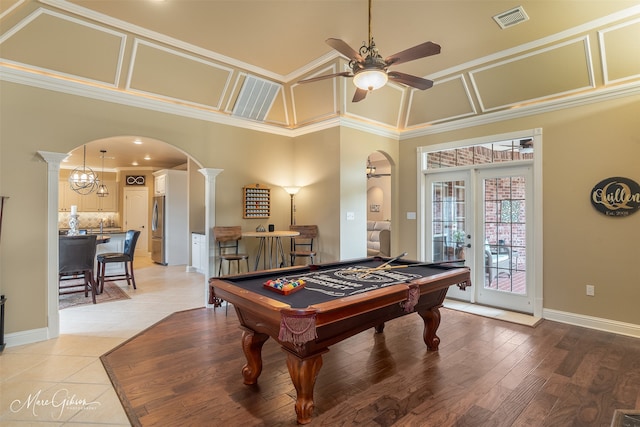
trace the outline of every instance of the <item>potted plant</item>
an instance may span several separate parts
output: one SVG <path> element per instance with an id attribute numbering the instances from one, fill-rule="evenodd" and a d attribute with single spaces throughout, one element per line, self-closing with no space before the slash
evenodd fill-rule
<path id="1" fill-rule="evenodd" d="M 458 259 L 464 259 L 464 245 L 466 234 L 464 230 L 455 230 L 452 235 L 455 246 L 455 254 Z"/>

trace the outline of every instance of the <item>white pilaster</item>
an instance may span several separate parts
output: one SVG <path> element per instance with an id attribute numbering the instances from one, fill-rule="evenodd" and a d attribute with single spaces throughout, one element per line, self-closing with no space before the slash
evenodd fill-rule
<path id="1" fill-rule="evenodd" d="M 215 187 L 216 176 L 221 173 L 224 169 L 203 168 L 198 171 L 205 176 L 205 244 L 208 249 L 207 263 L 204 266 L 205 306 L 209 306 L 208 302 L 209 288 L 208 281 L 215 273 L 215 243 L 212 237 L 212 230 L 215 224 L 215 212 L 216 208 Z"/>
<path id="2" fill-rule="evenodd" d="M 47 203 L 47 278 L 48 300 L 47 304 L 48 310 L 47 317 L 48 321 L 47 330 L 47 338 L 49 339 L 58 337 L 60 332 L 58 304 L 58 261 L 59 257 L 58 248 L 58 184 L 59 180 L 60 164 L 68 155 L 67 153 L 58 153 L 42 151 L 37 152 L 47 163 L 47 185 L 48 189 L 47 193 L 49 197 Z"/>

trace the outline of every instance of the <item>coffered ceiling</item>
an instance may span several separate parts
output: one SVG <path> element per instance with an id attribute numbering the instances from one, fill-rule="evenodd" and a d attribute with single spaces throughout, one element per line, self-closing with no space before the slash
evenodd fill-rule
<path id="1" fill-rule="evenodd" d="M 330 37 L 341 39 L 357 50 L 368 37 L 368 0 L 1 0 L 0 70 L 2 79 L 64 87 L 84 87 L 86 97 L 131 96 L 150 108 L 175 109 L 176 113 L 279 133 L 296 134 L 336 119 L 379 129 L 402 138 L 439 127 L 510 114 L 516 109 L 538 108 L 640 84 L 640 1 L 615 0 L 519 0 L 372 0 L 372 34 L 383 57 L 429 40 L 442 46 L 441 54 L 402 64 L 392 69 L 434 80 L 434 87 L 423 92 L 392 83 L 370 94 L 360 103 L 351 103 L 354 90 L 351 79 L 341 77 L 298 85 L 303 78 L 345 71 L 348 61 L 324 43 Z M 529 20 L 503 29 L 492 17 L 521 5 Z"/>

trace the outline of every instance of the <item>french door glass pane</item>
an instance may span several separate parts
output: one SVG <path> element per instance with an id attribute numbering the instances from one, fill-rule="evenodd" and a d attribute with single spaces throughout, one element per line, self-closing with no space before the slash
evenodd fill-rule
<path id="1" fill-rule="evenodd" d="M 517 294 L 526 294 L 526 251 L 525 176 L 509 176 L 508 177 L 492 178 L 483 180 L 484 190 L 484 244 L 485 275 L 484 288 Z"/>
<path id="2" fill-rule="evenodd" d="M 432 190 L 432 234 L 433 238 L 432 245 L 433 261 L 456 260 L 465 258 L 464 253 L 464 246 L 466 242 L 465 223 L 466 219 L 465 204 L 466 190 L 464 181 L 445 181 L 433 183 Z"/>

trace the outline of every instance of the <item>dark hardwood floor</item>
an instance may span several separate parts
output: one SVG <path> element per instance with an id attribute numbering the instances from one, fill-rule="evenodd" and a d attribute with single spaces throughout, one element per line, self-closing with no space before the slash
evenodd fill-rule
<path id="1" fill-rule="evenodd" d="M 438 332 L 441 342 L 439 352 L 428 352 L 422 338 L 423 320 L 417 315 L 409 315 L 388 323 L 382 335 L 367 331 L 335 345 L 325 354 L 314 392 L 315 408 L 312 426 L 610 426 L 616 409 L 640 408 L 640 340 L 623 336 L 547 321 L 532 328 L 441 308 L 442 322 Z M 224 308 L 198 309 L 174 314 L 103 356 L 102 360 L 133 425 L 152 426 L 296 426 L 294 406 L 295 393 L 285 362 L 285 355 L 275 341 L 268 340 L 263 349 L 263 370 L 257 387 L 243 386 L 241 370 L 245 362 L 235 312 L 231 306 L 226 317 Z"/>

